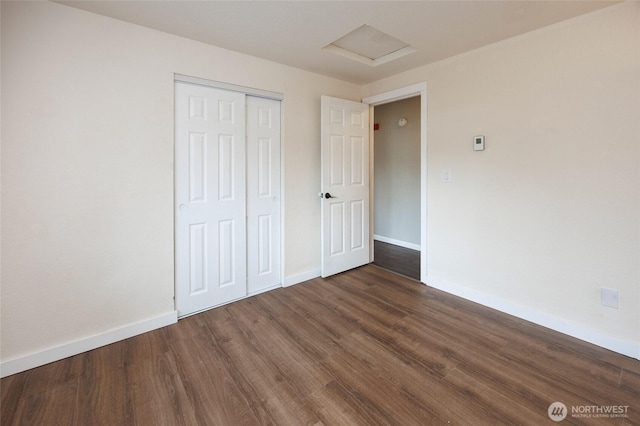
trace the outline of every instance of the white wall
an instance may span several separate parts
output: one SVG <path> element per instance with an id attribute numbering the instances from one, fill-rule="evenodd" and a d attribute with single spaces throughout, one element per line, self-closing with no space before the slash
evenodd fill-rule
<path id="1" fill-rule="evenodd" d="M 284 204 L 285 226 L 285 281 L 318 269 L 320 216 L 317 194 L 320 183 L 320 94 L 359 100 L 358 86 L 48 2 L 2 2 L 2 240 L 1 357 L 4 368 L 16 359 L 43 360 L 60 348 L 120 329 L 174 315 L 173 244 L 173 75 L 177 73 L 283 93 Z"/>
<path id="2" fill-rule="evenodd" d="M 377 106 L 374 110 L 375 123 L 381 125 L 374 134 L 374 235 L 385 241 L 393 240 L 407 246 L 420 246 L 420 158 L 420 96 Z M 397 121 L 402 118 L 407 118 L 408 123 L 401 128 Z"/>
<path id="3" fill-rule="evenodd" d="M 363 87 L 364 97 L 420 82 L 427 81 L 428 107 L 428 283 L 476 299 L 640 358 L 640 153 L 640 2 L 627 2 L 389 78 Z M 600 288 L 604 286 L 619 290 L 619 310 L 600 305 Z M 486 136 L 486 152 L 472 151 L 472 137 L 481 134 Z M 452 183 L 442 183 L 442 170 L 450 170 Z"/>

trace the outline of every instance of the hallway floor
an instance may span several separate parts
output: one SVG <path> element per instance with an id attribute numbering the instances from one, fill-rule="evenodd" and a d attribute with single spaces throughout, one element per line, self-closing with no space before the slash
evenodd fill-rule
<path id="1" fill-rule="evenodd" d="M 374 264 L 378 266 L 391 271 L 416 280 L 420 281 L 420 251 L 414 250 L 399 246 L 379 241 L 374 241 Z"/>

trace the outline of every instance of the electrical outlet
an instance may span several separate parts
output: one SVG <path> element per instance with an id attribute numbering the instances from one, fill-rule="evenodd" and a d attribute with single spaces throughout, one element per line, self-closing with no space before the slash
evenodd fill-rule
<path id="1" fill-rule="evenodd" d="M 601 305 L 617 309 L 619 308 L 618 290 L 606 288 L 602 287 L 601 290 Z"/>

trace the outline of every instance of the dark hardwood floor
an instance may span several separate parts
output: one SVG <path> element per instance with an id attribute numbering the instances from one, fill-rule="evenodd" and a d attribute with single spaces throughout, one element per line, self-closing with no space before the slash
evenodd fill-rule
<path id="1" fill-rule="evenodd" d="M 416 280 L 420 281 L 420 251 L 415 250 L 387 243 L 380 241 L 374 240 L 374 264 L 386 269 Z"/>
<path id="2" fill-rule="evenodd" d="M 377 267 L 370 265 L 326 279 L 318 279 L 265 293 L 181 320 L 174 325 L 2 379 L 1 383 L 1 425 L 419 425 L 446 424 L 471 425 L 554 425 L 546 413 L 550 404 L 559 400 L 571 411 L 573 406 L 628 406 L 626 418 L 567 417 L 561 424 L 640 425 L 640 362 L 438 291 Z"/>

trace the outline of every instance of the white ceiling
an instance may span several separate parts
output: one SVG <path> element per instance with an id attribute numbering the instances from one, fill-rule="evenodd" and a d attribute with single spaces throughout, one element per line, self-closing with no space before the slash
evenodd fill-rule
<path id="1" fill-rule="evenodd" d="M 422 1 L 164 1 L 59 1 L 63 4 L 173 34 L 322 74 L 357 83 L 367 83 L 401 72 L 611 5 L 616 1 Z M 365 23 L 407 43 L 417 50 L 413 53 L 396 60 L 373 67 L 330 52 L 322 48 Z"/>

